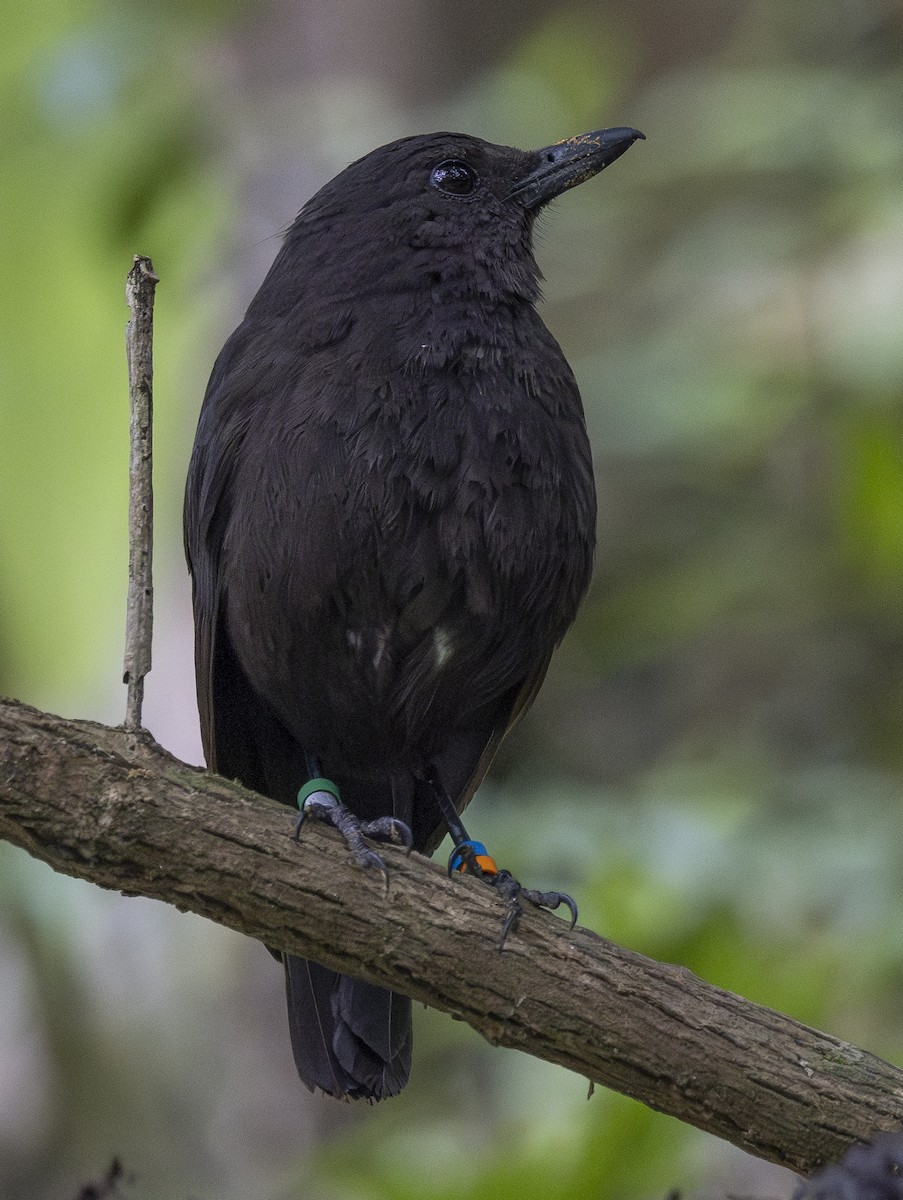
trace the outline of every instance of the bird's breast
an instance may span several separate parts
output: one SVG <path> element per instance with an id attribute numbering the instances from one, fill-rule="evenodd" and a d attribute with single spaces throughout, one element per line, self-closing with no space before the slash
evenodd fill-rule
<path id="1" fill-rule="evenodd" d="M 316 740 L 328 725 L 354 728 L 360 746 L 393 745 L 402 759 L 424 730 L 459 724 L 476 703 L 488 703 L 527 676 L 549 654 L 570 623 L 589 579 L 596 510 L 590 459 L 579 396 L 566 365 L 547 355 L 544 375 L 538 366 L 489 354 L 399 370 L 384 360 L 349 353 L 340 371 L 328 380 L 302 374 L 288 404 L 269 419 L 269 437 L 254 439 L 255 460 L 242 463 L 245 479 L 237 493 L 248 498 L 265 488 L 265 503 L 247 508 L 246 524 L 236 530 L 228 584 L 229 621 L 233 639 L 254 685 L 273 693 L 288 724 Z M 323 711 L 321 724 L 310 716 L 315 703 Z"/>

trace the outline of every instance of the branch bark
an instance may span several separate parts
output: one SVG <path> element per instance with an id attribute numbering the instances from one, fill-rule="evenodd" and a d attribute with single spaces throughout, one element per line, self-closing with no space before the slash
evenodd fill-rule
<path id="1" fill-rule="evenodd" d="M 439 865 L 388 847 L 389 891 L 378 874 L 359 870 L 332 831 L 306 827 L 300 845 L 292 841 L 293 814 L 283 806 L 180 762 L 163 751 L 147 734 L 54 717 L 12 701 L 0 703 L 0 835 L 60 871 L 124 893 L 155 897 L 293 953 L 396 990 L 465 1021 L 495 1045 L 517 1048 L 564 1067 L 802 1173 L 839 1157 L 849 1144 L 903 1124 L 903 1072 L 860 1049 L 701 981 L 682 968 L 653 962 L 545 913 L 528 912 L 500 955 L 498 897 L 474 879 L 448 879 Z"/>

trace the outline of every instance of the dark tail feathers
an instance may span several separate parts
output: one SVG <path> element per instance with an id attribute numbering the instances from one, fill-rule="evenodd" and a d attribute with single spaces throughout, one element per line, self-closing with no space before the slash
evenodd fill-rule
<path id="1" fill-rule="evenodd" d="M 412 1037 L 411 1001 L 407 998 L 359 980 L 351 979 L 300 957 L 284 956 L 288 1016 L 294 1058 L 300 1077 L 309 1089 L 319 1088 L 337 1098 L 378 1100 L 398 1094 L 407 1082 L 410 1070 Z"/>

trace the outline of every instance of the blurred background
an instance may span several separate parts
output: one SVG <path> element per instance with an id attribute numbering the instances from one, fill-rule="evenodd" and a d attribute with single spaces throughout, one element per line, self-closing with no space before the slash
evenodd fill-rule
<path id="1" fill-rule="evenodd" d="M 161 743 L 194 763 L 201 760 L 192 680 L 190 606 L 179 524 L 183 481 L 201 396 L 214 356 L 261 280 L 285 227 L 311 193 L 352 159 L 397 136 L 445 128 L 532 148 L 599 125 L 635 125 L 649 137 L 606 174 L 555 204 L 538 229 L 538 255 L 547 279 L 544 316 L 573 363 L 585 400 L 600 482 L 600 535 L 594 588 L 532 712 L 507 745 L 472 810 L 471 825 L 523 880 L 573 891 L 590 928 L 899 1062 L 903 1061 L 903 393 L 903 8 L 897 0 L 456 0 L 6 0 L 0 45 L 0 212 L 0 692 L 67 715 L 120 722 L 126 554 L 127 429 L 124 279 L 135 251 L 151 255 L 160 276 L 156 331 L 156 639 L 145 721 Z M 120 1155 L 131 1200 L 464 1200 L 479 1196 L 582 1200 L 790 1196 L 791 1177 L 630 1101 L 514 1052 L 494 1050 L 463 1025 L 418 1011 L 413 1081 L 400 1099 L 375 1107 L 348 1107 L 304 1092 L 291 1065 L 279 969 L 259 945 L 159 904 L 100 892 L 0 845 L 0 1196 L 68 1200 Z"/>

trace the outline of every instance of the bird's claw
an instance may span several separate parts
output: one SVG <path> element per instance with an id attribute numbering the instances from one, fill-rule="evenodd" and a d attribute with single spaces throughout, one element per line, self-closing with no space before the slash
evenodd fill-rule
<path id="1" fill-rule="evenodd" d="M 403 822 L 396 818 L 388 816 L 371 821 L 361 821 L 331 793 L 325 790 L 313 792 L 305 798 L 295 824 L 293 836 L 296 841 L 300 839 L 301 829 L 308 818 L 320 821 L 333 827 L 340 833 L 359 866 L 365 869 L 374 868 L 380 872 L 388 890 L 389 872 L 382 857 L 366 845 L 364 839 L 369 838 L 403 846 L 409 855 L 413 840 L 411 829 Z"/>
<path id="2" fill-rule="evenodd" d="M 469 841 L 455 846 L 449 858 L 448 870 L 449 876 L 455 871 L 473 874 L 496 889 L 507 905 L 497 951 L 502 952 L 508 936 L 517 926 L 523 911 L 520 901 L 525 900 L 537 907 L 554 910 L 563 904 L 569 909 L 571 916 L 569 928 L 574 929 L 578 915 L 577 904 L 569 894 L 557 892 L 544 892 L 524 888 L 508 870 L 499 870 L 481 843 Z"/>
<path id="3" fill-rule="evenodd" d="M 371 821 L 361 823 L 360 828 L 363 835 L 375 840 L 383 841 L 402 846 L 407 854 L 410 854 L 413 843 L 413 835 L 409 826 L 399 819 L 391 816 L 384 816 Z"/>
<path id="4" fill-rule="evenodd" d="M 569 930 L 574 928 L 578 918 L 578 907 L 574 899 L 568 894 L 554 891 L 550 892 L 541 892 L 533 890 L 525 889 L 520 894 L 526 899 L 538 907 L 554 910 L 563 905 L 568 908 L 571 915 Z"/>
<path id="5" fill-rule="evenodd" d="M 524 888 L 510 872 L 503 870 L 493 876 L 488 877 L 487 881 L 499 891 L 506 901 L 506 915 L 503 925 L 498 947 L 501 954 L 509 934 L 516 929 L 523 912 L 521 900 L 525 900 L 536 907 L 554 910 L 563 904 L 569 909 L 571 916 L 569 928 L 573 929 L 577 921 L 578 911 L 576 903 L 569 894 L 556 892 L 542 892 L 537 890 Z"/>

